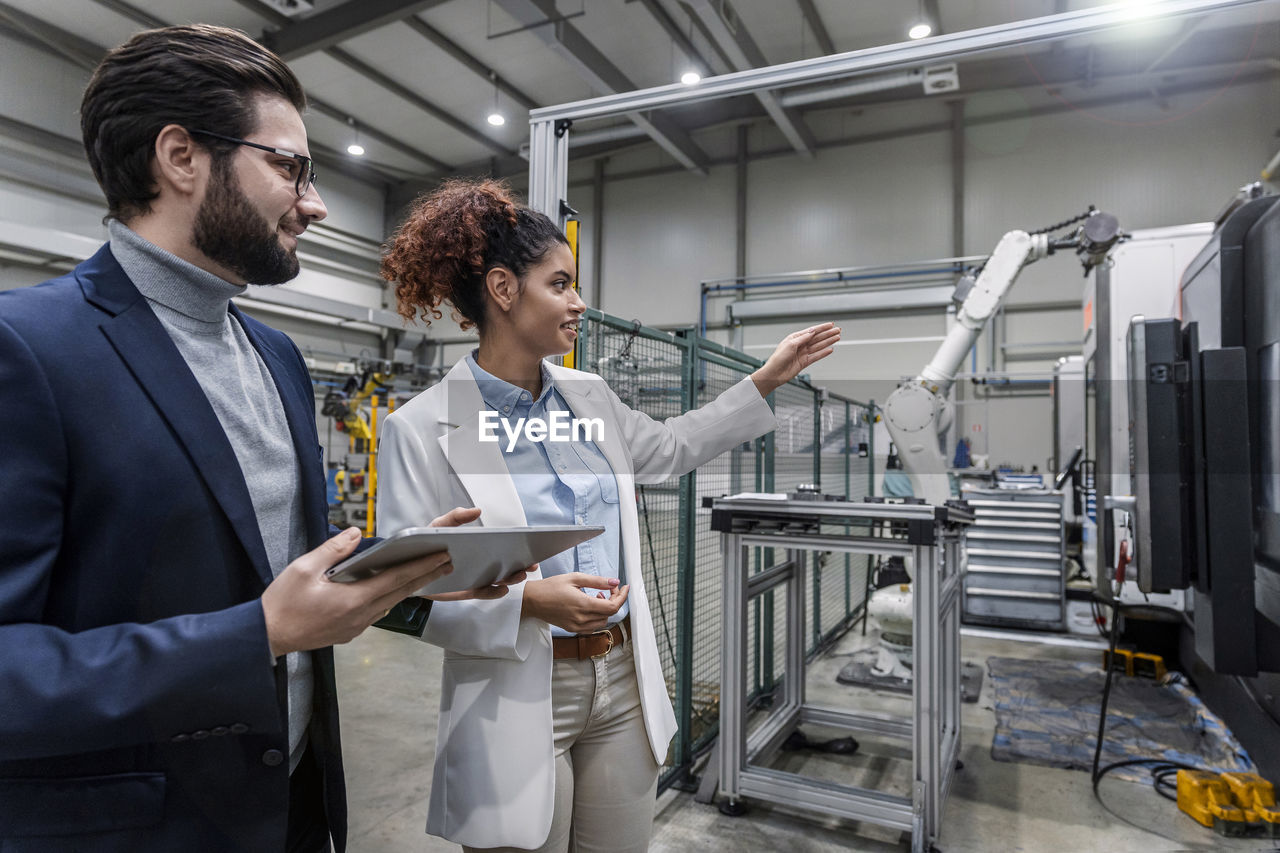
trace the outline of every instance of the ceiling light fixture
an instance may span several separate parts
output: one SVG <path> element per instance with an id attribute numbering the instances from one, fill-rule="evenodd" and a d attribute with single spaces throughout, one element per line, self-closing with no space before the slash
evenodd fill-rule
<path id="1" fill-rule="evenodd" d="M 347 147 L 347 153 L 353 156 L 359 157 L 365 155 L 365 149 L 360 143 L 360 136 L 357 123 L 353 117 L 348 117 L 347 123 L 352 129 L 354 135 L 353 140 Z"/>
<path id="2" fill-rule="evenodd" d="M 693 86 L 700 82 L 702 78 L 700 74 L 696 71 L 691 69 L 683 73 L 680 78 L 680 82 L 687 86 Z"/>
<path id="3" fill-rule="evenodd" d="M 925 11 L 923 0 L 920 0 L 917 6 L 917 14 L 915 18 L 915 22 L 911 25 L 908 31 L 909 38 L 916 40 L 924 38 L 928 36 L 932 33 L 932 25 L 928 16 Z"/>
<path id="4" fill-rule="evenodd" d="M 505 117 L 500 110 L 499 101 L 499 92 L 496 71 L 490 70 L 489 76 L 494 85 L 494 102 L 493 107 L 490 113 L 487 117 L 487 121 L 491 126 L 498 127 L 503 126 L 506 121 Z"/>

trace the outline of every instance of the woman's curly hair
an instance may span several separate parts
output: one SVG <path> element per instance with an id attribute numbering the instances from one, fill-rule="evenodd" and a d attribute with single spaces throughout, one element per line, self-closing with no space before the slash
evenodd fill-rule
<path id="1" fill-rule="evenodd" d="M 452 179 L 415 201 L 407 217 L 389 240 L 381 266 L 382 277 L 396 284 L 397 311 L 410 322 L 420 316 L 425 324 L 443 317 L 440 306 L 447 301 L 461 329 L 483 328 L 485 321 L 485 278 L 489 270 L 499 266 L 509 268 L 519 279 L 556 244 L 567 244 L 567 239 L 549 218 L 517 202 L 506 184 L 501 181 Z"/>

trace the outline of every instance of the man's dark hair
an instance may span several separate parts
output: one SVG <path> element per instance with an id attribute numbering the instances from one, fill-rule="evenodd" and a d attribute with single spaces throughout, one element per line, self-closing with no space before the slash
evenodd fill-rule
<path id="1" fill-rule="evenodd" d="M 81 128 L 88 160 L 109 204 L 108 216 L 127 221 L 147 211 L 158 194 L 151 172 L 155 141 L 164 126 L 171 124 L 243 138 L 254 131 L 256 95 L 283 96 L 301 112 L 307 103 L 299 80 L 281 59 L 240 31 L 208 25 L 170 27 L 143 31 L 107 54 L 96 69 L 86 89 L 81 105 Z M 218 158 L 229 156 L 235 145 L 202 136 L 198 140 Z"/>

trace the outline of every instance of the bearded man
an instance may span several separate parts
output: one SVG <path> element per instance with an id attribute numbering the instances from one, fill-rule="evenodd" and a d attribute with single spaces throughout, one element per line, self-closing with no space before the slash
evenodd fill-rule
<path id="1" fill-rule="evenodd" d="M 141 32 L 106 56 L 89 83 L 82 102 L 82 130 L 88 158 L 107 199 L 110 242 L 68 274 L 38 286 L 0 293 L 0 471 L 0 847 L 7 851 L 323 851 L 345 847 L 346 817 L 331 644 L 349 641 L 414 590 L 450 570 L 445 554 L 417 560 L 355 584 L 328 583 L 322 572 L 360 547 L 359 531 L 329 529 L 312 387 L 300 353 L 286 336 L 243 315 L 230 301 L 248 284 L 282 283 L 296 276 L 298 235 L 325 216 L 303 122 L 304 91 L 285 63 L 240 32 L 193 25 Z"/>

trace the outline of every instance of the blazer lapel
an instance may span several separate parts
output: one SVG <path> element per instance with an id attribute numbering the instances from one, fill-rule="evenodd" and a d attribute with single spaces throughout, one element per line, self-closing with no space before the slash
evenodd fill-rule
<path id="1" fill-rule="evenodd" d="M 465 358 L 456 364 L 443 381 L 445 400 L 445 415 L 439 421 L 454 427 L 438 439 L 452 470 L 462 483 L 474 505 L 482 509 L 480 522 L 483 526 L 496 527 L 526 526 L 527 522 L 520 499 L 501 453 L 499 442 L 480 442 L 480 414 L 486 408 Z"/>
<path id="2" fill-rule="evenodd" d="M 251 323 L 245 322 L 239 309 L 232 305 L 231 312 L 241 323 L 250 342 L 259 353 L 272 376 L 284 409 L 299 466 L 299 474 L 309 548 L 318 547 L 327 536 L 327 502 L 323 487 L 325 479 L 321 461 L 321 451 L 315 429 L 315 413 L 309 378 L 303 383 L 289 381 L 291 362 L 295 373 L 301 367 L 292 348 L 287 352 L 280 352 L 274 344 L 255 330 Z"/>
<path id="3" fill-rule="evenodd" d="M 204 392 L 165 329 L 105 247 L 76 273 L 88 300 L 114 315 L 100 323 L 100 328 L 187 451 L 203 481 L 223 509 L 264 585 L 273 580 L 248 489 L 234 451 Z"/>

